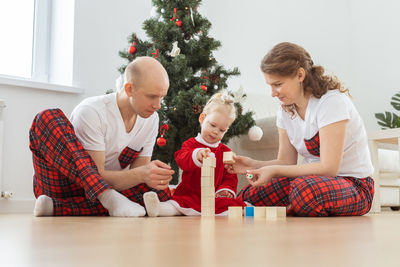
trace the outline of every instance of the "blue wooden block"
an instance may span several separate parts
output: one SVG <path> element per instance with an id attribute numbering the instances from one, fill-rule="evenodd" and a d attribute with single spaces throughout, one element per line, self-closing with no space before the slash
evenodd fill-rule
<path id="1" fill-rule="evenodd" d="M 254 217 L 254 207 L 245 207 L 245 216 L 248 217 Z"/>

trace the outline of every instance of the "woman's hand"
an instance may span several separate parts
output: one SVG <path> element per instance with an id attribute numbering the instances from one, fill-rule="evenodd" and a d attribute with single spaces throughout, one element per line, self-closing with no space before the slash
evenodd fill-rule
<path id="1" fill-rule="evenodd" d="M 250 179 L 249 178 L 249 183 L 253 186 L 262 186 L 266 185 L 270 182 L 272 178 L 276 176 L 275 166 L 266 166 L 258 169 L 252 170 L 247 171 L 247 174 L 252 174 L 254 178 Z"/>
<path id="2" fill-rule="evenodd" d="M 242 156 L 233 155 L 233 160 L 234 158 L 235 163 L 231 164 L 224 164 L 224 167 L 227 169 L 228 173 L 235 174 L 245 174 L 247 170 L 253 169 L 253 161 L 252 159 L 248 157 Z"/>

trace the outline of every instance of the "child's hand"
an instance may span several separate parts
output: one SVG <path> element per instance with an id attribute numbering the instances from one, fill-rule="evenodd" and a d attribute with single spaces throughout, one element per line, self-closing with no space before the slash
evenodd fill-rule
<path id="1" fill-rule="evenodd" d="M 196 157 L 198 161 L 202 163 L 204 158 L 207 158 L 211 152 L 212 151 L 208 148 L 204 148 L 206 149 L 201 149 L 197 152 Z"/>
<path id="2" fill-rule="evenodd" d="M 215 195 L 216 198 L 223 197 L 230 198 L 234 198 L 234 196 L 231 192 L 226 190 L 223 190 L 219 192 Z"/>

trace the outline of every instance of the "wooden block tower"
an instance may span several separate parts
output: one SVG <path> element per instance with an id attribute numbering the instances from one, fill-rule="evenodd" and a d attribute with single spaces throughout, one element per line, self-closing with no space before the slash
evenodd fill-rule
<path id="1" fill-rule="evenodd" d="M 214 176 L 216 164 L 216 157 L 208 157 L 203 159 L 203 165 L 201 169 L 201 216 L 211 217 L 215 215 L 215 195 Z"/>

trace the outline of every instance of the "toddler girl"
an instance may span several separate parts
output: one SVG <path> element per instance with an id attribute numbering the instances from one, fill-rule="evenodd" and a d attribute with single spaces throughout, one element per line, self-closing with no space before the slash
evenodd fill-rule
<path id="1" fill-rule="evenodd" d="M 229 148 L 220 142 L 223 137 L 236 117 L 236 110 L 231 96 L 225 91 L 221 93 L 214 94 L 205 106 L 199 117 L 199 121 L 201 125 L 201 132 L 194 138 L 190 138 L 182 144 L 182 148 L 175 153 L 175 159 L 180 168 L 183 170 L 182 177 L 182 181 L 176 189 L 170 201 L 160 202 L 156 193 L 152 192 L 148 192 L 144 194 L 144 201 L 148 216 L 154 217 L 159 216 L 194 215 L 201 215 L 201 170 L 203 159 L 209 156 L 215 156 L 216 160 L 215 176 L 215 213 L 218 215 L 226 215 L 228 206 L 246 206 L 244 202 L 235 198 L 238 180 L 237 175 L 228 173 L 223 164 L 223 152 L 230 151 Z"/>

